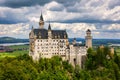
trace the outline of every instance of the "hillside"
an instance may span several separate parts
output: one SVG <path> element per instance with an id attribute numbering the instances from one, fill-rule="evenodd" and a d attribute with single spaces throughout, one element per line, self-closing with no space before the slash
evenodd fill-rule
<path id="1" fill-rule="evenodd" d="M 0 43 L 19 43 L 28 42 L 30 40 L 26 39 L 19 39 L 11 37 L 0 37 Z"/>
<path id="2" fill-rule="evenodd" d="M 120 39 L 93 39 L 93 45 L 95 46 L 102 45 L 115 44 L 120 44 Z M 20 43 L 29 42 L 29 39 L 18 39 L 11 37 L 0 37 L 0 44 L 5 43 Z M 81 43 L 85 44 L 85 39 L 81 38 L 76 38 L 77 43 L 78 42 L 83 42 Z M 72 42 L 73 40 L 73 38 L 69 38 L 69 42 Z"/>

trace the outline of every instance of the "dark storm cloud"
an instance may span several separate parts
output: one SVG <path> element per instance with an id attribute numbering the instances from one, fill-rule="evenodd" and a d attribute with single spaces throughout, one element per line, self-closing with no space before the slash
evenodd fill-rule
<path id="1" fill-rule="evenodd" d="M 112 0 L 114 1 L 109 2 L 109 6 L 108 6 L 110 9 L 115 8 L 115 7 L 120 5 L 120 0 L 114 0 L 116 1 Z"/>
<path id="2" fill-rule="evenodd" d="M 120 33 L 120 30 L 102 30 L 98 32 L 109 33 Z"/>
<path id="3" fill-rule="evenodd" d="M 0 3 L 1 6 L 5 6 L 13 8 L 25 7 L 28 6 L 26 7 L 37 5 L 38 4 L 42 6 L 43 5 L 51 1 L 49 0 L 4 0 L 4 2 Z"/>
<path id="4" fill-rule="evenodd" d="M 20 9 L 18 8 L 23 7 L 29 6 L 27 7 L 29 11 L 29 13 L 25 14 L 26 13 L 21 13 L 23 14 L 22 16 L 16 15 L 18 13 L 14 12 L 14 14 L 7 14 L 5 13 L 10 13 L 10 11 L 6 12 L 4 12 L 6 17 L 2 18 L 1 16 L 0 18 L 0 22 L 1 20 L 0 24 L 5 23 L 12 23 L 10 24 L 15 23 L 24 22 L 28 21 L 27 18 L 23 18 L 26 16 L 32 13 L 39 13 L 33 10 L 38 10 L 36 9 L 32 10 L 34 9 L 29 8 L 31 6 L 35 7 L 35 5 L 39 5 L 45 7 L 42 5 L 44 5 L 53 1 L 57 1 L 55 2 L 60 3 L 59 5 L 61 6 L 57 7 L 59 6 L 49 8 L 49 10 L 53 12 L 53 14 L 55 10 L 57 12 L 61 11 L 62 12 L 64 8 L 66 9 L 67 13 L 78 13 L 81 15 L 77 17 L 76 16 L 71 18 L 65 19 L 63 20 L 61 16 L 61 19 L 57 20 L 56 19 L 54 20 L 53 18 L 53 22 L 57 22 L 70 23 L 93 23 L 97 24 L 98 23 L 105 24 L 120 23 L 120 20 L 116 20 L 116 21 L 113 20 L 108 17 L 107 18 L 103 20 L 101 17 L 105 16 L 102 14 L 100 14 L 100 17 L 98 12 L 97 14 L 97 11 L 93 13 L 90 12 L 93 12 L 96 7 L 97 6 L 101 7 L 101 3 L 102 4 L 104 3 L 96 2 L 92 3 L 87 7 L 83 6 L 89 2 L 91 1 L 83 0 L 3 0 L 5 1 L 0 1 L 0 6 L 4 6 L 11 7 L 11 9 L 16 9 L 16 8 Z M 120 4 L 119 1 L 120 0 L 116 0 L 116 2 L 112 1 L 110 1 L 109 6 L 110 8 L 115 7 L 115 6 Z M 56 13 L 57 15 L 56 17 L 64 15 L 65 14 L 60 14 L 60 15 Z M 91 10 L 91 6 L 95 8 L 92 10 Z M 75 7 L 75 3 L 78 3 L 77 7 L 76 5 Z M 99 16 L 95 15 L 98 14 L 98 15 Z M 89 7 L 90 9 L 87 8 Z M 77 14 L 72 14 L 75 15 Z M 67 16 L 70 17 L 72 16 Z M 100 10 L 102 10 L 101 8 Z M 116 12 L 115 14 L 117 14 Z M 40 9 L 39 10 L 40 12 Z"/>
<path id="5" fill-rule="evenodd" d="M 11 9 L 7 11 L 4 11 L 3 14 L 5 15 L 1 16 L 0 17 L 0 24 L 10 24 L 23 23 L 28 22 L 28 19 L 24 17 L 24 15 L 23 14 L 19 14 L 13 11 L 11 11 Z"/>
<path id="6" fill-rule="evenodd" d="M 59 22 L 68 23 L 87 23 L 100 24 L 111 24 L 118 23 L 119 25 L 120 21 L 120 20 L 116 21 L 110 20 L 105 20 L 93 19 L 86 19 L 82 18 L 80 19 L 74 19 L 61 21 Z"/>
<path id="7" fill-rule="evenodd" d="M 0 6 L 5 6 L 13 8 L 25 7 L 28 6 L 26 7 L 37 5 L 43 6 L 44 5 L 47 3 L 52 2 L 50 1 L 55 1 L 64 5 L 65 6 L 73 5 L 77 2 L 81 0 L 68 0 L 70 1 L 66 0 L 4 0 L 4 1 L 0 3 Z"/>
<path id="8" fill-rule="evenodd" d="M 23 23 L 28 22 L 28 20 L 24 20 L 13 18 L 11 17 L 10 19 L 6 18 L 1 18 L 0 16 L 0 24 L 10 24 Z"/>

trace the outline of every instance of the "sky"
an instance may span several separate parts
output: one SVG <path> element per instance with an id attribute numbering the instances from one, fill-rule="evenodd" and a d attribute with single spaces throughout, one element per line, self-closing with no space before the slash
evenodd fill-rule
<path id="1" fill-rule="evenodd" d="M 49 22 L 51 23 L 51 28 L 56 30 L 58 29 L 62 30 L 66 30 L 68 34 L 69 38 L 75 38 L 73 37 L 80 38 L 85 38 L 86 34 L 86 30 L 89 29 L 93 32 L 92 33 L 93 38 L 116 39 L 120 39 L 120 0 L 0 0 L 0 37 L 6 36 L 18 38 L 29 38 L 29 33 L 31 30 L 32 26 L 35 28 L 39 28 L 39 24 L 38 24 L 41 13 L 42 12 L 45 23 L 44 28 L 46 28 L 47 30 Z"/>

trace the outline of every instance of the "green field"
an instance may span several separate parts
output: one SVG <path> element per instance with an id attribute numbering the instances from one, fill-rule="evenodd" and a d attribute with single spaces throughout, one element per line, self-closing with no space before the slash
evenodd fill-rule
<path id="1" fill-rule="evenodd" d="M 15 46 L 10 46 L 10 48 L 14 49 L 18 49 L 21 48 L 19 49 L 24 48 L 29 48 L 29 45 L 13 45 Z"/>
<path id="2" fill-rule="evenodd" d="M 120 55 L 120 48 L 116 48 L 115 50 L 118 55 Z"/>
<path id="3" fill-rule="evenodd" d="M 30 52 L 28 50 L 16 50 L 18 49 L 28 48 L 27 49 L 30 47 L 27 45 L 16 45 L 14 46 L 8 46 L 12 49 L 17 49 L 15 50 L 17 51 L 9 52 L 4 52 L 0 53 L 0 58 L 9 57 L 14 57 L 25 54 L 28 54 Z"/>
<path id="4" fill-rule="evenodd" d="M 0 58 L 9 57 L 14 57 L 25 54 L 28 54 L 30 52 L 28 50 L 16 50 L 18 49 L 24 49 L 22 48 L 27 49 L 29 49 L 29 45 L 15 45 L 13 46 L 8 46 L 12 49 L 17 49 L 15 50 L 17 51 L 10 52 L 6 52 L 0 53 Z M 119 56 L 120 54 L 120 48 L 115 48 L 115 52 L 116 51 Z"/>
<path id="5" fill-rule="evenodd" d="M 15 51 L 13 52 L 6 52 L 0 53 L 0 58 L 9 57 L 14 57 L 25 54 L 28 54 L 28 51 Z"/>

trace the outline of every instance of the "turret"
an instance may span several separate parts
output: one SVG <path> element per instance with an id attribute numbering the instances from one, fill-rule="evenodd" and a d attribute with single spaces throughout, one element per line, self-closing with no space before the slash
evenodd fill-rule
<path id="1" fill-rule="evenodd" d="M 52 38 L 52 32 L 50 23 L 49 22 L 48 31 L 48 38 Z"/>
<path id="2" fill-rule="evenodd" d="M 92 48 L 92 41 L 91 30 L 89 28 L 86 32 L 86 38 L 85 36 L 86 42 L 86 47 L 88 48 Z"/>
<path id="3" fill-rule="evenodd" d="M 74 46 L 76 43 L 76 39 L 75 37 L 72 43 L 73 43 Z"/>
<path id="4" fill-rule="evenodd" d="M 51 26 L 49 22 L 48 31 L 51 31 Z"/>
<path id="5" fill-rule="evenodd" d="M 44 20 L 41 12 L 40 20 L 39 23 L 40 29 L 43 29 L 44 27 Z"/>
<path id="6" fill-rule="evenodd" d="M 29 37 L 31 40 L 34 36 L 34 31 L 33 33 L 34 29 L 32 25 L 31 31 L 29 35 Z"/>
<path id="7" fill-rule="evenodd" d="M 33 26 L 32 25 L 32 30 L 34 30 Z"/>

